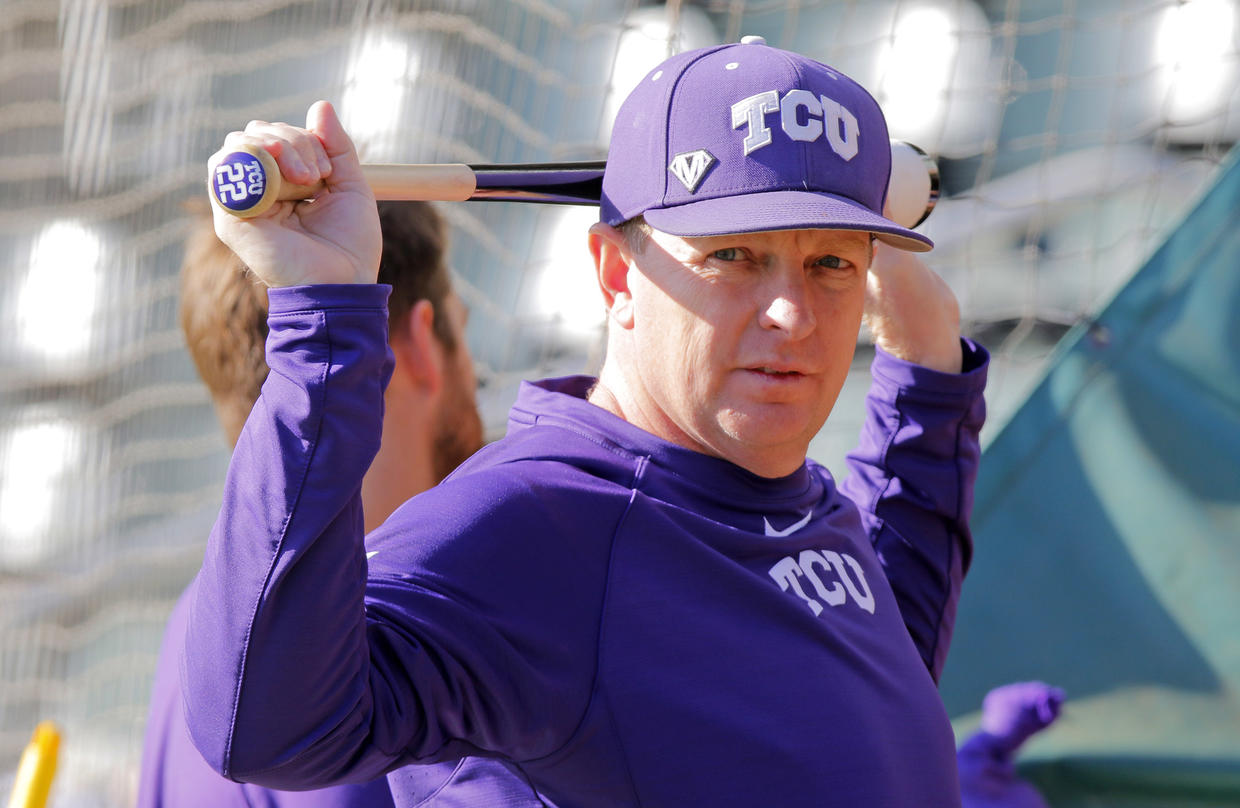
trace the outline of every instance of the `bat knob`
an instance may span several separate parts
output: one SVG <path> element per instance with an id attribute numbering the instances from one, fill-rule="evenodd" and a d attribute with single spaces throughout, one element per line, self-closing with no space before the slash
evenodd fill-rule
<path id="1" fill-rule="evenodd" d="M 247 218 L 259 215 L 267 210 L 277 201 L 280 182 L 280 173 L 275 160 L 266 150 L 243 146 L 226 155 L 212 167 L 208 180 L 209 194 L 214 202 L 226 211 L 241 218 Z"/>
<path id="2" fill-rule="evenodd" d="M 940 176 L 936 161 L 920 148 L 904 141 L 891 140 L 892 164 L 887 196 L 887 206 L 890 212 L 890 218 L 905 227 L 914 228 L 926 220 L 935 207 L 940 195 Z"/>

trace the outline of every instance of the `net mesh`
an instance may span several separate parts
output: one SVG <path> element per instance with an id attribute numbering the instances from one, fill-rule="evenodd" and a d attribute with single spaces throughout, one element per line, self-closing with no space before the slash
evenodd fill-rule
<path id="1" fill-rule="evenodd" d="M 378 162 L 524 162 L 601 158 L 617 101 L 648 67 L 672 51 L 756 35 L 835 65 L 864 83 L 885 106 L 894 136 L 917 143 L 940 159 L 944 198 L 924 229 L 939 245 L 928 257 L 960 297 L 966 329 L 995 353 L 986 437 L 1000 427 L 1041 372 L 1054 345 L 1067 329 L 1085 321 L 1133 272 L 1209 182 L 1240 127 L 1235 0 L 982 0 L 719 0 L 648 5 L 618 0 L 364 0 L 6 0 L 0 21 L 0 682 L 0 773 L 11 772 L 38 721 L 54 719 L 65 733 L 53 805 L 130 805 L 135 796 L 147 697 L 164 619 L 200 561 L 227 462 L 224 439 L 185 350 L 177 321 L 178 267 L 191 218 L 184 201 L 201 197 L 205 159 L 230 131 L 254 118 L 298 122 L 318 97 L 334 100 L 367 160 Z M 451 257 L 459 290 L 472 309 L 469 331 L 488 433 L 499 435 L 519 379 L 597 370 L 601 357 L 601 311 L 594 301 L 582 231 L 596 213 L 588 208 L 492 203 L 441 205 L 454 233 Z M 810 453 L 836 471 L 857 433 L 871 349 L 863 337 L 843 398 Z"/>

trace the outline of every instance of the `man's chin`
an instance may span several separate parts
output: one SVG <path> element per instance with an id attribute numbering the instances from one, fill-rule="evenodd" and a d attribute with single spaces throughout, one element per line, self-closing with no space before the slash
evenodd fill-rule
<path id="1" fill-rule="evenodd" d="M 731 409 L 722 414 L 719 420 L 720 425 L 733 440 L 752 451 L 759 451 L 768 448 L 775 452 L 793 454 L 800 450 L 802 460 L 811 441 L 826 419 L 810 412 L 803 403 L 765 402 L 749 404 L 742 408 Z"/>

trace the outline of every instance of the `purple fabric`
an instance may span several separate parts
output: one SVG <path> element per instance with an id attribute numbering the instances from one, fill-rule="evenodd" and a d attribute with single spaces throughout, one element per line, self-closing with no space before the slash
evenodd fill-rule
<path id="1" fill-rule="evenodd" d="M 961 378 L 896 360 L 879 350 L 871 367 L 872 384 L 867 396 L 867 416 L 858 446 L 847 458 L 850 473 L 840 487 L 859 507 L 886 575 L 894 581 L 933 581 L 933 586 L 895 586 L 895 592 L 907 628 L 936 681 L 943 670 L 950 642 L 962 582 L 971 560 L 972 540 L 968 525 L 973 503 L 973 477 L 980 460 L 980 445 L 974 440 L 945 441 L 941 437 L 956 430 L 973 435 L 985 418 L 985 405 L 980 393 L 985 376 L 977 373 L 989 360 L 984 348 L 964 339 L 963 373 L 976 378 L 978 398 L 970 409 L 962 410 L 955 399 Z M 920 511 L 943 514 L 944 520 L 921 522 L 914 542 L 899 528 Z M 933 468 L 938 475 L 930 486 L 925 483 Z M 906 417 L 910 409 L 918 414 L 914 420 Z"/>
<path id="2" fill-rule="evenodd" d="M 184 639 L 191 590 L 187 589 L 178 601 L 167 623 L 158 661 L 147 720 L 137 802 L 138 808 L 349 808 L 384 808 L 393 804 L 387 781 L 382 778 L 366 784 L 336 786 L 309 792 L 282 792 L 227 780 L 210 768 L 191 742 L 183 711 L 178 664 Z M 442 764 L 428 768 L 423 776 L 445 782 L 452 773 L 452 768 Z"/>
<path id="3" fill-rule="evenodd" d="M 1059 688 L 1035 681 L 1010 684 L 993 689 L 984 698 L 982 709 L 981 730 L 989 735 L 1005 754 L 1011 755 L 1033 734 L 1047 727 L 1057 719 L 1064 699 L 1064 692 Z"/>
<path id="4" fill-rule="evenodd" d="M 717 46 L 675 55 L 647 75 L 621 106 L 613 127 L 602 196 L 601 220 L 613 225 L 642 214 L 653 227 L 677 235 L 696 236 L 784 229 L 819 228 L 866 230 L 901 248 L 924 252 L 934 245 L 928 238 L 881 216 L 892 163 L 886 122 L 876 101 L 855 81 L 829 67 L 801 55 L 760 44 Z"/>
<path id="5" fill-rule="evenodd" d="M 426 808 L 486 808 L 493 806 L 509 808 L 534 808 L 543 805 L 526 779 L 502 760 L 470 758 L 435 764 L 408 766 L 365 784 L 331 786 L 313 791 L 279 791 L 226 779 L 210 768 L 192 743 L 184 717 L 178 665 L 185 632 L 190 594 L 189 588 L 178 601 L 166 625 L 149 706 L 136 808 L 335 808 L 386 808 L 393 805 L 391 790 L 398 787 L 407 801 Z"/>
<path id="6" fill-rule="evenodd" d="M 545 805 L 523 773 L 515 766 L 504 761 L 490 758 L 468 757 L 442 764 L 405 766 L 390 773 L 387 778 L 392 792 L 401 794 L 401 805 L 421 808 L 540 808 Z"/>
<path id="7" fill-rule="evenodd" d="M 810 461 L 789 477 L 767 480 L 721 460 L 666 443 L 582 399 L 593 380 L 581 377 L 522 385 L 506 438 L 483 449 L 443 483 L 411 500 L 363 542 L 357 485 L 377 445 L 387 361 L 383 298 L 368 287 L 314 287 L 270 292 L 269 381 L 234 454 L 223 505 L 192 600 L 184 670 L 187 713 L 193 738 L 212 766 L 240 780 L 302 787 L 369 776 L 411 763 L 497 756 L 551 805 L 957 805 L 959 800 L 952 731 L 925 660 L 935 660 L 946 629 L 938 625 L 907 628 L 897 599 L 935 606 L 946 621 L 969 549 L 966 491 L 975 475 L 986 361 L 984 352 L 969 345 L 970 372 L 939 375 L 880 354 L 874 366 L 884 405 L 869 404 L 876 428 L 863 435 L 856 503 L 843 495 L 825 470 Z M 395 804 L 415 804 L 393 776 Z M 888 430 L 890 406 L 900 411 L 900 429 Z M 863 479 L 881 480 L 886 492 L 868 490 Z"/>
<path id="8" fill-rule="evenodd" d="M 964 808 L 1046 808 L 1046 804 L 1036 788 L 1016 775 L 1014 757 L 1021 745 L 1033 735 L 1051 725 L 1059 717 L 1065 693 L 1059 688 L 1035 681 L 1009 684 L 991 690 L 983 700 L 981 727 L 962 744 L 957 756 Z"/>

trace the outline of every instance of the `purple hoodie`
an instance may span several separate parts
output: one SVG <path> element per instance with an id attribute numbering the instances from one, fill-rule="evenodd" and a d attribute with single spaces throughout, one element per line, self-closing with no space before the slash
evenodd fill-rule
<path id="1" fill-rule="evenodd" d="M 936 687 L 971 546 L 967 523 L 978 459 L 987 356 L 982 348 L 964 341 L 966 373 L 941 374 L 878 353 L 866 424 L 844 489 L 811 460 L 786 478 L 765 479 L 725 461 L 670 444 L 585 401 L 588 377 L 523 385 L 511 415 L 508 437 L 483 449 L 440 485 L 412 499 L 363 542 L 360 482 L 379 442 L 383 390 L 392 367 L 386 337 L 385 286 L 315 286 L 270 291 L 269 380 L 234 453 L 223 504 L 191 602 L 183 671 L 188 721 L 195 744 L 214 768 L 232 778 L 286 788 L 363 781 L 405 765 L 474 756 L 505 758 L 552 805 L 959 805 L 954 739 Z M 396 805 L 414 804 L 396 775 L 390 780 Z"/>
<path id="2" fill-rule="evenodd" d="M 307 792 L 285 792 L 269 790 L 257 785 L 237 783 L 224 778 L 208 766 L 191 742 L 182 707 L 179 666 L 192 590 L 192 585 L 179 599 L 166 625 L 148 712 L 137 808 L 232 808 L 384 808 L 394 805 L 386 779 L 382 778 L 363 785 L 345 785 Z"/>

